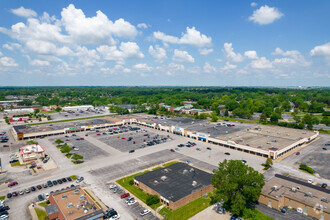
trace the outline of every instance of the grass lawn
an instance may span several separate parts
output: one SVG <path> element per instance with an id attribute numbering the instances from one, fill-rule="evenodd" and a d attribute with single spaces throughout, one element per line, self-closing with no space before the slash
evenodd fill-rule
<path id="1" fill-rule="evenodd" d="M 18 160 L 17 162 L 11 163 L 12 168 L 13 167 L 16 166 L 24 166 L 24 164 L 20 164 L 20 162 Z"/>
<path id="2" fill-rule="evenodd" d="M 166 215 L 166 219 L 169 220 L 184 220 L 188 219 L 211 205 L 210 204 L 211 199 L 209 198 L 207 198 L 201 197 L 175 210 L 171 210 L 166 207 L 162 208 L 159 213 L 160 214 L 165 217 Z"/>
<path id="3" fill-rule="evenodd" d="M 159 169 L 164 168 L 160 166 L 159 166 L 157 167 L 156 167 L 152 169 L 153 171 Z"/>
<path id="4" fill-rule="evenodd" d="M 137 176 L 144 174 L 142 173 L 136 173 L 136 174 L 117 180 L 118 185 L 119 184 L 127 190 L 132 194 L 138 198 L 143 202 L 146 203 L 146 201 L 148 194 L 144 192 L 139 188 L 134 185 L 129 185 L 130 180 L 134 180 L 132 179 Z M 151 208 L 155 210 L 157 208 L 162 205 L 161 204 L 160 202 L 156 204 L 151 206 Z M 146 171 L 144 173 L 148 172 L 150 171 Z"/>
<path id="5" fill-rule="evenodd" d="M 236 122 L 248 123 L 253 124 L 257 124 L 260 122 L 257 120 L 249 119 L 251 120 L 245 119 L 232 118 L 228 117 L 219 117 L 220 120 L 226 120 Z"/>
<path id="6" fill-rule="evenodd" d="M 168 163 L 167 163 L 163 165 L 163 167 L 167 167 L 173 164 L 175 164 L 179 162 L 177 161 L 173 161 Z"/>
<path id="7" fill-rule="evenodd" d="M 0 196 L 0 200 L 5 200 L 6 196 Z"/>
<path id="8" fill-rule="evenodd" d="M 111 114 L 113 115 L 107 115 L 97 116 L 89 117 L 81 118 L 71 119 L 65 120 L 53 121 L 38 123 L 34 123 L 28 125 L 32 126 L 36 125 L 49 124 L 57 123 L 68 122 L 73 121 L 84 120 L 88 119 L 101 118 L 110 116 L 114 116 L 116 114 Z"/>
<path id="9" fill-rule="evenodd" d="M 58 113 L 54 110 L 48 111 L 42 111 L 41 109 L 40 113 L 43 114 L 56 113 Z"/>
<path id="10" fill-rule="evenodd" d="M 35 208 L 35 210 L 37 214 L 39 220 L 49 220 L 49 217 L 48 217 L 46 212 L 37 208 Z"/>
<path id="11" fill-rule="evenodd" d="M 71 178 L 72 180 L 76 180 L 78 177 L 76 175 L 72 175 Z"/>
<path id="12" fill-rule="evenodd" d="M 47 201 L 39 203 L 38 204 L 39 206 L 44 207 L 48 206 L 50 203 L 48 199 Z"/>

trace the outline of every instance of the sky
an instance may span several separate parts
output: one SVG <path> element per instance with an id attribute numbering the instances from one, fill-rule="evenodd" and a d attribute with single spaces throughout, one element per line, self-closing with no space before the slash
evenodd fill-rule
<path id="1" fill-rule="evenodd" d="M 279 1 L 275 0 L 259 1 L 239 0 L 235 1 L 209 0 L 139 0 L 123 0 L 119 1 L 107 0 L 81 0 L 77 1 L 59 0 L 54 1 L 34 0 L 0 0 L 0 86 L 281 86 L 330 86 L 330 0 L 312 1 L 301 0 Z"/>

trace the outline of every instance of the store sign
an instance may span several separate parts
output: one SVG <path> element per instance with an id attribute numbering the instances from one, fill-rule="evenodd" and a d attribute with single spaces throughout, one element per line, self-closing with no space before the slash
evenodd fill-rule
<path id="1" fill-rule="evenodd" d="M 79 129 L 83 127 L 80 126 L 78 127 L 72 127 L 68 129 L 70 130 L 75 129 Z"/>
<path id="2" fill-rule="evenodd" d="M 231 141 L 227 141 L 228 144 L 236 145 L 234 144 L 237 144 Z"/>

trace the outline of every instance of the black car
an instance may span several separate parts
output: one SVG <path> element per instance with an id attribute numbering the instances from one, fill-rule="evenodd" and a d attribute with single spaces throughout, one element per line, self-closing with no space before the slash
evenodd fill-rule
<path id="1" fill-rule="evenodd" d="M 38 199 L 39 201 L 43 201 L 44 199 L 44 197 L 40 194 L 39 196 L 38 194 Z"/>
<path id="2" fill-rule="evenodd" d="M 321 148 L 324 150 L 327 150 L 327 148 L 325 147 Z"/>
<path id="3" fill-rule="evenodd" d="M 47 184 L 49 187 L 52 187 L 53 185 L 52 181 L 48 181 Z"/>
<path id="4" fill-rule="evenodd" d="M 36 189 L 33 185 L 31 188 L 31 191 L 36 191 Z"/>
<path id="5" fill-rule="evenodd" d="M 51 182 L 55 185 L 57 185 L 57 181 L 55 180 Z"/>
<path id="6" fill-rule="evenodd" d="M 42 186 L 40 185 L 35 186 L 40 190 L 42 189 Z"/>
<path id="7" fill-rule="evenodd" d="M 136 151 L 134 150 L 130 150 L 129 153 L 134 153 Z"/>
<path id="8" fill-rule="evenodd" d="M 11 192 L 10 194 L 9 192 L 7 195 L 7 198 L 11 198 L 12 196 Z"/>
<path id="9" fill-rule="evenodd" d="M 0 212 L 5 211 L 10 209 L 9 206 L 3 206 L 0 208 Z"/>
<path id="10" fill-rule="evenodd" d="M 288 209 L 287 205 L 286 207 L 285 205 L 281 210 L 282 213 L 286 213 Z"/>
<path id="11" fill-rule="evenodd" d="M 230 153 L 228 152 L 226 152 L 225 155 L 230 155 Z"/>
<path id="12" fill-rule="evenodd" d="M 20 161 L 16 159 L 9 162 L 10 163 L 14 163 Z"/>
<path id="13" fill-rule="evenodd" d="M 14 197 L 15 197 L 19 194 L 17 192 L 13 192 L 12 195 Z"/>
<path id="14" fill-rule="evenodd" d="M 65 178 L 60 179 L 63 181 L 61 182 L 67 182 L 67 179 Z"/>
<path id="15" fill-rule="evenodd" d="M 208 150 L 213 150 L 209 147 L 205 148 Z"/>
<path id="16" fill-rule="evenodd" d="M 327 188 L 327 184 L 325 183 L 324 183 L 320 186 L 323 188 Z"/>
<path id="17" fill-rule="evenodd" d="M 68 181 L 72 181 L 72 178 L 70 177 L 67 178 Z"/>
<path id="18" fill-rule="evenodd" d="M 56 181 L 60 184 L 62 184 L 63 183 L 61 179 L 59 179 Z"/>
<path id="19" fill-rule="evenodd" d="M 8 212 L 6 211 L 1 211 L 0 214 L 0 216 L 5 215 L 9 216 L 8 215 Z"/>
<path id="20" fill-rule="evenodd" d="M 47 188 L 48 187 L 47 184 L 43 184 L 43 186 L 42 184 L 43 188 Z"/>
<path id="21" fill-rule="evenodd" d="M 73 184 L 69 187 L 73 187 L 72 188 L 76 186 Z"/>
<path id="22" fill-rule="evenodd" d="M 31 165 L 29 168 L 31 169 L 36 167 L 36 165 Z"/>

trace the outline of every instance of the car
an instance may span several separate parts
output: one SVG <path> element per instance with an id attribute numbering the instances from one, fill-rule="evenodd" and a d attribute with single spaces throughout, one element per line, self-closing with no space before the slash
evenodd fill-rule
<path id="1" fill-rule="evenodd" d="M 76 183 L 79 183 L 84 180 L 84 177 L 79 177 L 78 179 L 77 177 Z"/>
<path id="2" fill-rule="evenodd" d="M 52 181 L 53 185 L 57 185 L 58 184 L 56 180 Z"/>
<path id="3" fill-rule="evenodd" d="M 72 136 L 76 136 L 76 134 L 72 134 Z"/>
<path id="4" fill-rule="evenodd" d="M 225 214 L 225 208 L 218 208 L 217 211 L 218 214 Z"/>
<path id="5" fill-rule="evenodd" d="M 76 140 L 80 140 L 80 138 L 76 138 Z"/>
<path id="6" fill-rule="evenodd" d="M 113 189 L 117 187 L 117 185 L 113 184 L 109 186 L 109 189 Z"/>
<path id="7" fill-rule="evenodd" d="M 12 197 L 12 193 L 8 193 L 7 196 L 7 198 L 11 198 Z"/>
<path id="8" fill-rule="evenodd" d="M 327 184 L 325 183 L 324 183 L 320 186 L 323 188 L 327 188 Z"/>
<path id="9" fill-rule="evenodd" d="M 9 147 L 9 145 L 3 145 L 3 147 Z"/>
<path id="10" fill-rule="evenodd" d="M 59 179 L 56 181 L 60 184 L 62 184 L 64 182 L 60 179 Z"/>
<path id="11" fill-rule="evenodd" d="M 30 189 L 28 188 L 26 188 L 25 191 L 26 193 L 30 193 Z"/>
<path id="12" fill-rule="evenodd" d="M 130 153 L 134 153 L 136 151 L 133 149 L 128 152 Z"/>
<path id="13" fill-rule="evenodd" d="M 174 149 L 170 149 L 171 152 L 175 152 L 175 150 Z"/>
<path id="14" fill-rule="evenodd" d="M 7 215 L 7 217 L 9 213 L 5 210 L 0 212 L 0 216 Z"/>
<path id="15" fill-rule="evenodd" d="M 140 145 L 139 148 L 145 148 L 145 145 Z"/>
<path id="16" fill-rule="evenodd" d="M 134 200 L 134 197 L 128 197 L 125 201 L 125 203 L 128 203 L 132 200 Z"/>
<path id="17" fill-rule="evenodd" d="M 205 148 L 208 150 L 213 150 L 209 147 Z"/>
<path id="18" fill-rule="evenodd" d="M 108 210 L 106 211 L 104 217 L 103 215 L 103 219 L 107 219 L 117 215 L 119 214 L 114 210 L 113 209 L 109 211 Z"/>
<path id="19" fill-rule="evenodd" d="M 43 160 L 43 163 L 47 163 L 49 159 L 50 158 L 47 158 Z"/>
<path id="20" fill-rule="evenodd" d="M 15 163 L 20 161 L 17 159 L 13 160 L 12 160 L 8 163 Z"/>
<path id="21" fill-rule="evenodd" d="M 79 148 L 74 146 L 71 148 L 76 151 L 79 151 Z"/>
<path id="22" fill-rule="evenodd" d="M 312 184 L 314 182 L 312 181 L 314 180 L 310 179 L 309 178 L 308 183 Z"/>
<path id="23" fill-rule="evenodd" d="M 282 213 L 286 213 L 288 209 L 287 205 L 286 207 L 285 205 L 281 210 Z"/>
<path id="24" fill-rule="evenodd" d="M 39 196 L 38 194 L 38 199 L 39 201 L 43 201 L 44 199 L 44 197 L 40 194 Z"/>
<path id="25" fill-rule="evenodd" d="M 201 151 L 201 148 L 196 148 L 197 151 Z"/>
<path id="26" fill-rule="evenodd" d="M 230 220 L 237 220 L 242 219 L 237 215 L 235 214 L 231 216 Z"/>
<path id="27" fill-rule="evenodd" d="M 97 136 L 100 136 L 102 134 L 98 133 Z"/>
<path id="28" fill-rule="evenodd" d="M 88 136 L 88 134 L 85 134 L 85 136 Z"/>
<path id="29" fill-rule="evenodd" d="M 84 140 L 84 138 L 80 138 L 80 140 Z"/>
<path id="30" fill-rule="evenodd" d="M 71 189 L 72 188 L 76 186 L 73 184 L 70 185 Z"/>
<path id="31" fill-rule="evenodd" d="M 124 139 L 123 140 L 127 138 L 123 137 L 120 139 Z"/>
<path id="32" fill-rule="evenodd" d="M 63 181 L 61 182 L 67 182 L 67 179 L 65 178 L 60 179 Z"/>
<path id="33" fill-rule="evenodd" d="M 327 150 L 327 148 L 325 147 L 321 148 L 324 150 Z"/>
<path id="34" fill-rule="evenodd" d="M 128 193 L 123 194 L 121 195 L 121 199 L 128 197 L 130 194 Z"/>
<path id="35" fill-rule="evenodd" d="M 145 209 L 139 213 L 141 214 L 139 215 L 143 216 L 148 214 L 149 212 L 150 214 L 150 209 Z"/>
<path id="36" fill-rule="evenodd" d="M 225 155 L 230 155 L 230 153 L 229 152 L 225 152 Z"/>
<path id="37" fill-rule="evenodd" d="M 241 160 L 242 163 L 246 164 L 248 162 L 245 160 Z"/>
<path id="38" fill-rule="evenodd" d="M 10 209 L 9 206 L 5 206 L 4 203 L 0 208 L 0 212 L 5 211 Z"/>
<path id="39" fill-rule="evenodd" d="M 53 185 L 52 181 L 48 181 L 47 184 L 49 187 L 52 187 Z"/>
<path id="40" fill-rule="evenodd" d="M 36 167 L 36 165 L 32 165 L 28 168 L 32 169 Z"/>
<path id="41" fill-rule="evenodd" d="M 15 191 L 15 192 L 12 193 L 12 196 L 15 197 L 19 194 Z"/>
<path id="42" fill-rule="evenodd" d="M 120 215 L 118 214 L 111 217 L 112 220 L 116 220 L 120 218 Z"/>
<path id="43" fill-rule="evenodd" d="M 42 186 L 40 185 L 35 186 L 40 190 L 42 189 Z"/>
<path id="44" fill-rule="evenodd" d="M 296 155 L 300 155 L 300 152 L 296 152 Z"/>
<path id="45" fill-rule="evenodd" d="M 131 200 L 128 204 L 129 206 L 133 205 L 138 201 L 134 200 Z"/>
<path id="46" fill-rule="evenodd" d="M 36 191 L 36 189 L 33 185 L 31 188 L 31 191 Z"/>
<path id="47" fill-rule="evenodd" d="M 115 188 L 113 191 L 113 193 L 115 193 L 122 190 L 120 189 L 122 188 L 117 187 L 119 188 Z"/>
<path id="48" fill-rule="evenodd" d="M 19 183 L 15 181 L 10 183 L 9 182 L 8 187 L 10 187 L 14 186 L 18 184 Z"/>
<path id="49" fill-rule="evenodd" d="M 20 190 L 19 193 L 19 195 L 23 195 L 24 193 L 24 191 Z"/>
<path id="50" fill-rule="evenodd" d="M 67 177 L 68 182 L 69 181 L 72 181 L 72 178 L 71 177 Z"/>
<path id="51" fill-rule="evenodd" d="M 48 199 L 49 197 L 49 193 L 45 193 L 45 198 Z"/>

